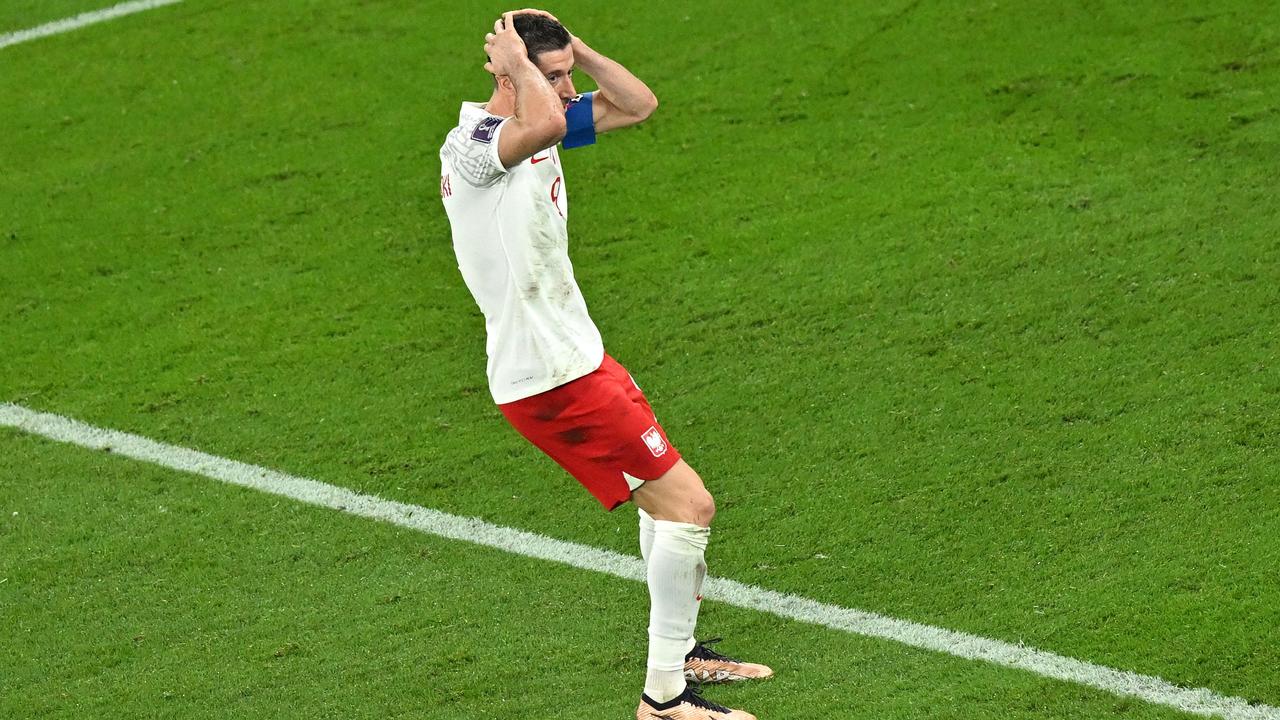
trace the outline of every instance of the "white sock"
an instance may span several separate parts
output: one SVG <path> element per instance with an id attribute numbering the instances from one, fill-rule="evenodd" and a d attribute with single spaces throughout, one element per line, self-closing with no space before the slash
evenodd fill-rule
<path id="1" fill-rule="evenodd" d="M 641 553 L 642 557 L 647 565 L 654 539 L 655 532 L 654 521 L 652 517 L 643 509 L 637 508 L 639 516 L 639 538 Z"/>
<path id="2" fill-rule="evenodd" d="M 709 539 L 710 529 L 691 524 L 653 520 L 654 536 L 649 552 L 647 577 L 651 600 L 648 655 L 645 694 L 656 702 L 666 702 L 684 692 L 685 684 L 683 673 L 684 659 L 692 645 L 706 569 L 704 552 Z"/>

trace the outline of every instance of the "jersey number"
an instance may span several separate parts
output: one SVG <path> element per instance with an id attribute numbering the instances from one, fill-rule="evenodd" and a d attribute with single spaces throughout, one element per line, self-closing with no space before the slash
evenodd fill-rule
<path id="1" fill-rule="evenodd" d="M 564 217 L 564 212 L 560 210 L 559 201 L 562 178 L 558 175 L 553 182 L 551 187 L 550 194 L 551 199 L 557 210 L 557 212 L 561 214 L 562 218 Z"/>

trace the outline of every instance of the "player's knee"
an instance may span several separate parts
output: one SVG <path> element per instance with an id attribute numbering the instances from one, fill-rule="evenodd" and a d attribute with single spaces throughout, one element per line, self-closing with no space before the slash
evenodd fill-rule
<path id="1" fill-rule="evenodd" d="M 691 482 L 686 486 L 688 507 L 692 517 L 688 521 L 703 527 L 709 527 L 716 510 L 714 498 L 706 488 L 699 475 L 691 468 L 687 468 L 691 477 Z"/>

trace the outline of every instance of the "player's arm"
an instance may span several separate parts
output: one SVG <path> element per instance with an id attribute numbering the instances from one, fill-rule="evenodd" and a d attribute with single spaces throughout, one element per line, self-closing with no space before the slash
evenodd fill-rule
<path id="1" fill-rule="evenodd" d="M 596 82 L 599 89 L 592 94 L 592 116 L 595 134 L 637 124 L 647 119 L 657 109 L 658 101 L 654 93 L 625 67 L 591 48 L 571 31 L 571 46 L 574 52 L 575 66 L 580 68 Z M 544 15 L 559 22 L 557 18 L 547 11 L 531 8 L 514 12 Z"/>
<path id="2" fill-rule="evenodd" d="M 638 124 L 648 118 L 657 109 L 658 101 L 651 89 L 622 65 L 589 47 L 578 36 L 573 36 L 574 63 L 596 82 L 599 89 L 592 94 L 592 110 L 595 132 L 601 133 Z"/>
<path id="3" fill-rule="evenodd" d="M 526 46 L 516 31 L 512 19 L 514 13 L 508 12 L 495 25 L 495 32 L 486 35 L 485 51 L 490 59 L 484 69 L 497 76 L 509 78 L 516 90 L 515 115 L 504 123 L 498 138 L 498 155 L 505 168 L 511 168 L 540 151 L 558 143 L 565 136 L 566 126 L 563 104 L 541 71 L 528 59 Z"/>

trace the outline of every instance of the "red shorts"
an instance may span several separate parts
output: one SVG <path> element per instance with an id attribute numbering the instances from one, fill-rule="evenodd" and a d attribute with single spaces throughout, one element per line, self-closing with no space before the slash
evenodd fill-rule
<path id="1" fill-rule="evenodd" d="M 502 413 L 521 434 L 559 464 L 584 486 L 610 511 L 626 501 L 640 482 L 659 478 L 679 461 L 680 455 L 668 440 L 644 395 L 623 366 L 606 354 L 600 368 L 588 375 L 534 396 L 498 406 Z"/>

